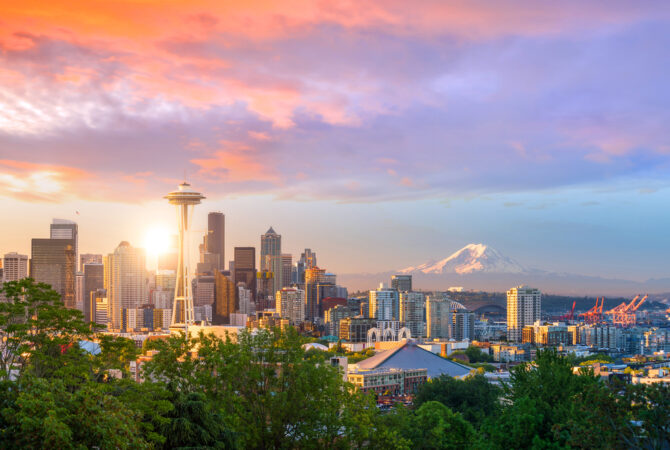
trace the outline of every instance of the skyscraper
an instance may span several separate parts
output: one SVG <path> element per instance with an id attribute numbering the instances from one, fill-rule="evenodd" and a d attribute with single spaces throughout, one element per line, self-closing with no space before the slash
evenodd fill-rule
<path id="1" fill-rule="evenodd" d="M 238 308 L 237 297 L 237 290 L 236 285 L 230 277 L 220 271 L 216 270 L 214 275 L 215 281 L 215 299 L 212 312 L 212 323 L 215 325 L 228 325 L 230 322 L 230 315 L 237 312 Z"/>
<path id="2" fill-rule="evenodd" d="M 424 328 L 423 313 L 425 305 L 425 297 L 423 293 L 419 292 L 399 292 L 400 302 L 400 321 L 405 323 L 405 326 L 410 329 L 412 336 L 416 338 L 424 336 L 425 331 Z"/>
<path id="3" fill-rule="evenodd" d="M 50 239 L 68 239 L 72 241 L 75 257 L 75 272 L 79 271 L 78 260 L 78 225 L 73 221 L 62 219 L 53 219 L 50 228 Z"/>
<path id="4" fill-rule="evenodd" d="M 146 263 L 144 249 L 131 247 L 128 242 L 122 241 L 114 252 L 104 258 L 104 286 L 107 293 L 110 328 L 118 329 L 122 328 L 122 309 L 136 309 L 146 302 L 148 298 L 146 279 Z"/>
<path id="5" fill-rule="evenodd" d="M 523 285 L 508 290 L 507 295 L 507 337 L 509 342 L 521 342 L 522 338 L 522 333 L 524 326 L 531 325 L 536 321 L 541 319 L 541 295 L 540 290 Z"/>
<path id="6" fill-rule="evenodd" d="M 317 260 L 316 253 L 311 250 L 312 249 L 306 248 L 302 254 L 301 255 L 300 262 L 304 263 L 304 266 L 305 270 L 311 268 L 316 267 L 317 265 Z"/>
<path id="7" fill-rule="evenodd" d="M 412 275 L 392 275 L 391 280 L 391 287 L 399 292 L 412 292 Z"/>
<path id="8" fill-rule="evenodd" d="M 252 302 L 255 302 L 256 298 L 256 270 L 255 247 L 234 247 L 234 264 L 233 281 L 235 286 L 239 286 L 239 283 L 244 283 L 244 286 L 252 291 Z"/>
<path id="9" fill-rule="evenodd" d="M 104 290 L 104 265 L 101 263 L 83 263 L 84 285 L 82 296 L 84 304 L 84 316 L 86 321 L 91 322 L 95 321 L 95 311 L 90 308 L 96 305 L 91 300 L 91 295 L 100 290 Z"/>
<path id="10" fill-rule="evenodd" d="M 385 288 L 381 286 L 376 290 L 371 290 L 369 294 L 370 316 L 375 318 L 379 321 L 399 320 L 399 300 L 398 291 L 394 289 Z"/>
<path id="11" fill-rule="evenodd" d="M 315 266 L 305 271 L 305 318 L 309 321 L 313 321 L 319 317 L 320 310 L 320 306 L 318 302 L 318 284 L 325 280 L 325 270 Z"/>
<path id="12" fill-rule="evenodd" d="M 72 239 L 32 239 L 30 269 L 30 276 L 38 282 L 42 282 L 48 284 L 61 295 L 62 300 L 66 307 L 75 308 L 75 270 L 76 262 L 75 251 Z"/>
<path id="13" fill-rule="evenodd" d="M 79 266 L 81 271 L 84 271 L 84 265 L 89 263 L 98 264 L 102 264 L 103 262 L 103 256 L 100 254 L 91 254 L 85 253 L 87 254 L 81 254 L 79 257 L 80 264 Z"/>
<path id="14" fill-rule="evenodd" d="M 281 289 L 282 285 L 282 269 L 281 246 L 281 235 L 277 234 L 271 226 L 266 233 L 261 236 L 260 271 L 269 271 L 273 273 L 273 282 L 271 292 L 265 293 L 274 297 L 277 291 Z"/>
<path id="15" fill-rule="evenodd" d="M 28 277 L 28 256 L 19 254 L 15 252 L 4 254 L 3 263 L 3 275 L 2 282 L 15 281 Z"/>
<path id="16" fill-rule="evenodd" d="M 292 254 L 281 254 L 281 287 L 289 287 L 292 283 Z"/>
<path id="17" fill-rule="evenodd" d="M 428 296 L 426 302 L 426 336 L 431 339 L 449 339 L 451 336 L 452 319 L 451 314 L 451 301 L 447 295 L 442 294 Z"/>
<path id="18" fill-rule="evenodd" d="M 214 258 L 216 264 L 215 268 L 221 271 L 225 270 L 225 216 L 222 212 L 210 212 L 208 215 L 208 232 L 206 238 L 206 251 L 214 256 Z"/>

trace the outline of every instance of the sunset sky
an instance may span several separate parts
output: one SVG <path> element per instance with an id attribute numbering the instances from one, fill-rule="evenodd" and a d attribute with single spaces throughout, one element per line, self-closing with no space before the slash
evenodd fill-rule
<path id="1" fill-rule="evenodd" d="M 483 242 L 525 265 L 555 271 L 634 279 L 670 276 L 670 4 L 665 1 L 549 2 L 499 1 L 267 1 L 82 0 L 0 1 L 0 252 L 30 252 L 30 237 L 47 237 L 52 217 L 76 220 L 80 225 L 80 252 L 110 253 L 122 239 L 140 246 L 148 229 L 174 226 L 174 212 L 162 197 L 185 177 L 208 198 L 196 211 L 196 230 L 203 230 L 208 210 L 226 213 L 228 254 L 234 245 L 259 245 L 259 237 L 271 224 L 283 237 L 283 250 L 295 254 L 308 246 L 317 251 L 319 265 L 338 273 L 387 271 L 446 256 L 470 242 Z"/>

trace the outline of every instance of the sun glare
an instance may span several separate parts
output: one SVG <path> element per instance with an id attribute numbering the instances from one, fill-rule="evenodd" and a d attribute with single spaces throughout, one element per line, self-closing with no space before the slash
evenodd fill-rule
<path id="1" fill-rule="evenodd" d="M 170 247 L 170 234 L 165 228 L 155 227 L 147 231 L 144 241 L 144 248 L 146 249 L 148 256 L 158 256 L 168 251 Z"/>

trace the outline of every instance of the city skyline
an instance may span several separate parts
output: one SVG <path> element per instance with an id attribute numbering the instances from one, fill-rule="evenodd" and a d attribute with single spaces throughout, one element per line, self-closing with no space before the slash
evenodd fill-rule
<path id="1" fill-rule="evenodd" d="M 258 237 L 271 225 L 283 238 L 282 251 L 297 256 L 305 247 L 315 249 L 330 272 L 343 273 L 391 271 L 445 257 L 469 243 L 486 243 L 529 267 L 594 276 L 640 280 L 667 277 L 669 176 L 667 59 L 669 7 L 661 3 L 548 4 L 528 10 L 526 1 L 483 8 L 475 2 L 428 3 L 410 18 L 394 3 L 340 6 L 295 3 L 294 8 L 261 4 L 219 5 L 214 2 L 175 3 L 171 8 L 117 7 L 81 3 L 75 11 L 63 1 L 40 5 L 39 16 L 28 6 L 4 7 L 0 46 L 0 108 L 8 113 L 0 119 L 0 193 L 7 218 L 0 227 L 0 250 L 29 255 L 31 238 L 48 238 L 44 228 L 55 217 L 79 223 L 79 252 L 109 254 L 122 240 L 140 248 L 152 228 L 174 229 L 173 212 L 159 199 L 184 177 L 209 198 L 194 219 L 194 229 L 204 232 L 209 210 L 226 214 L 226 255 L 233 255 L 233 246 L 258 246 Z"/>

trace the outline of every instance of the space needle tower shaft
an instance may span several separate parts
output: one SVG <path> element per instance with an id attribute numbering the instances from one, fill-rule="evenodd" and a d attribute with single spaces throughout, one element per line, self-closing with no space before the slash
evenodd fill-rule
<path id="1" fill-rule="evenodd" d="M 184 182 L 178 186 L 178 189 L 165 196 L 169 203 L 176 206 L 179 232 L 178 253 L 178 260 L 173 307 L 170 327 L 171 331 L 183 331 L 188 334 L 188 327 L 194 323 L 194 315 L 193 300 L 189 270 L 189 245 L 188 232 L 194 206 L 200 203 L 205 197 L 201 194 L 191 189 L 190 184 Z"/>

